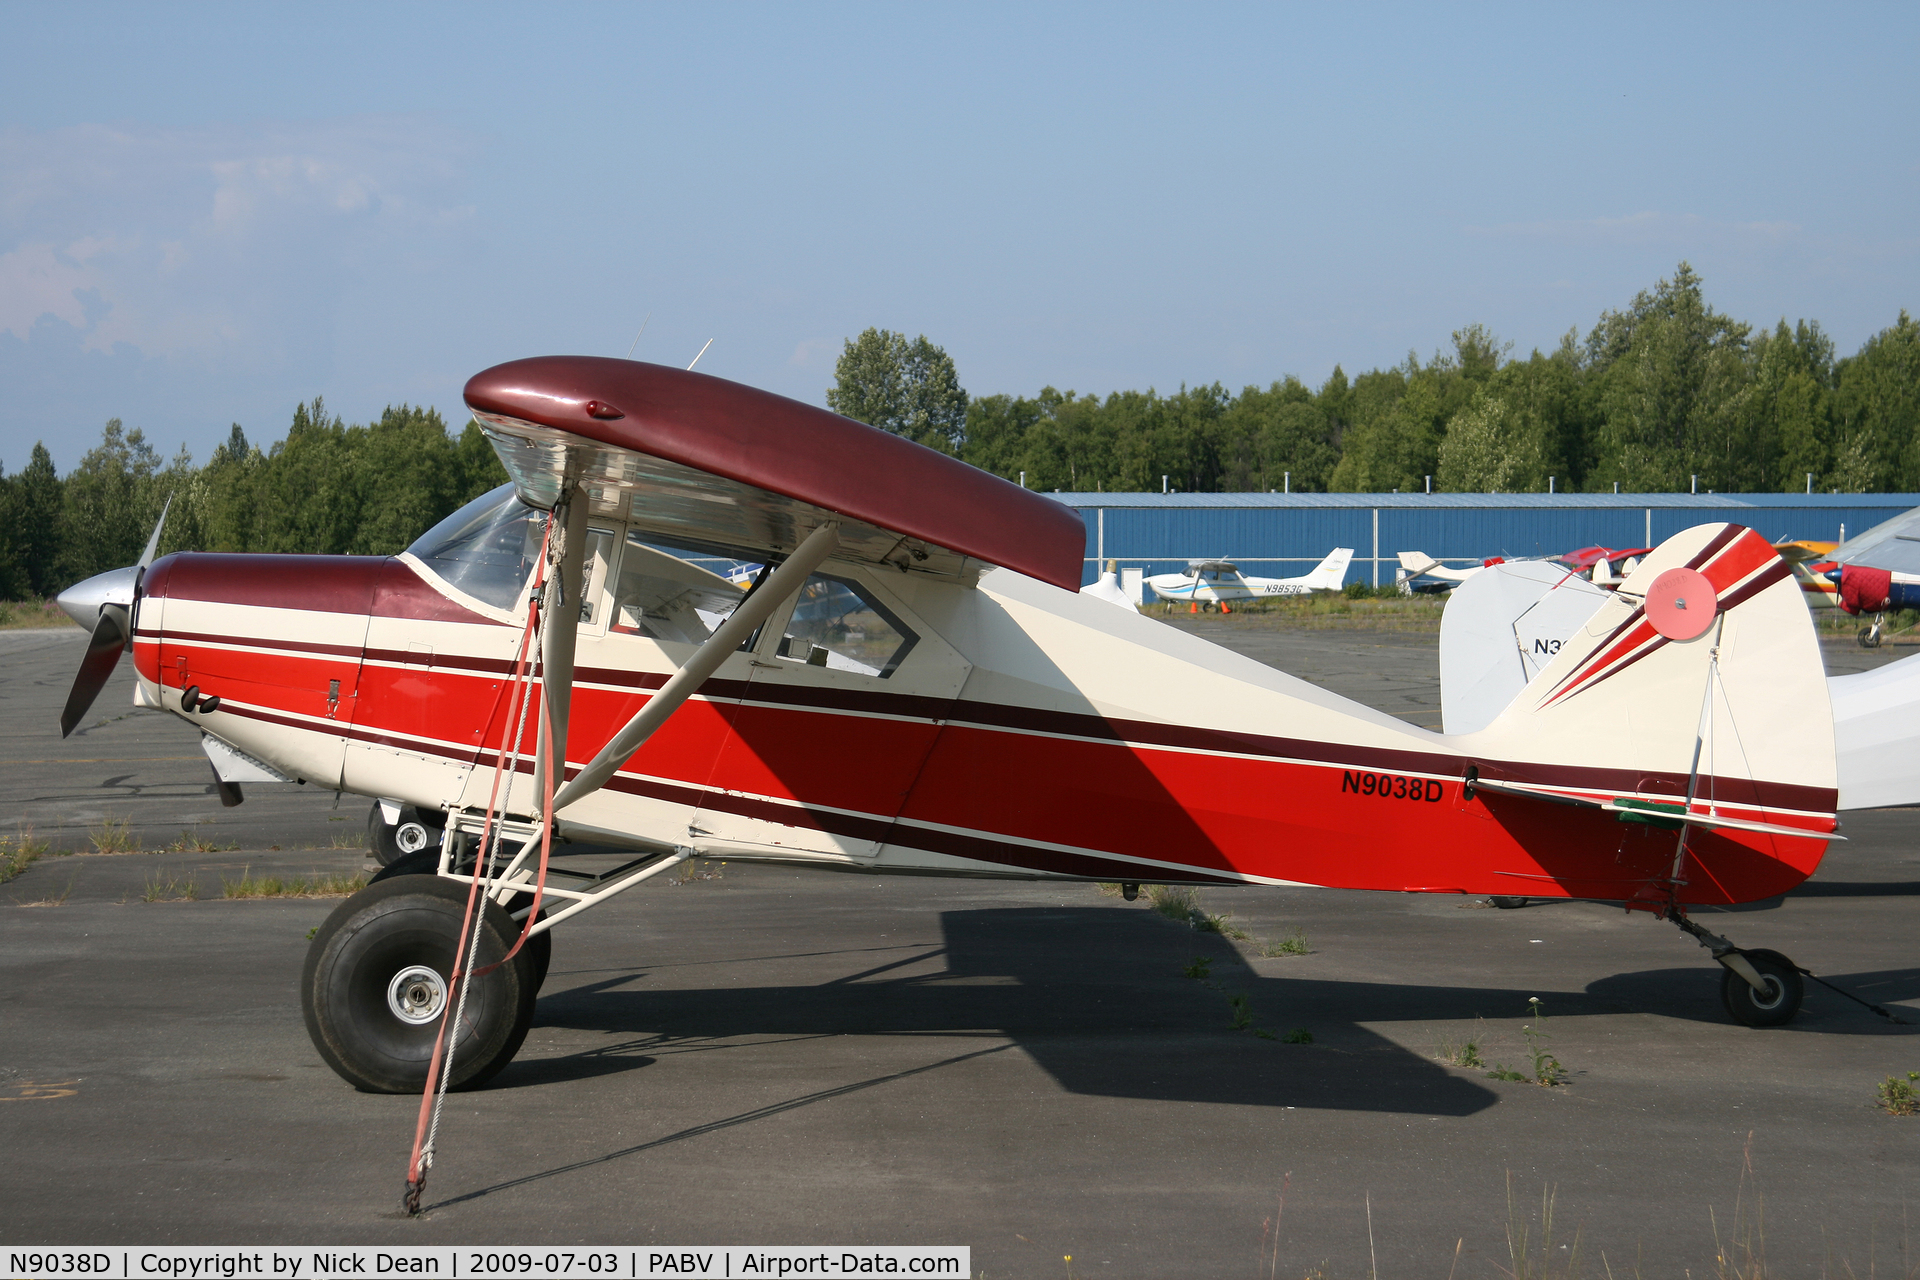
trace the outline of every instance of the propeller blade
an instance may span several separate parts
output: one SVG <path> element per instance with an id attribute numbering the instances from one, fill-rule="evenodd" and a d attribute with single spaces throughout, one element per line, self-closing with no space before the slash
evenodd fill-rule
<path id="1" fill-rule="evenodd" d="M 136 566 L 136 571 L 142 571 L 151 564 L 154 559 L 171 503 L 172 494 L 170 493 L 163 506 L 163 510 Z"/>
<path id="2" fill-rule="evenodd" d="M 100 614 L 61 717 L 62 737 L 67 737 L 86 714 L 111 676 L 127 643 L 128 609 L 122 605 L 110 603 L 101 607 Z"/>

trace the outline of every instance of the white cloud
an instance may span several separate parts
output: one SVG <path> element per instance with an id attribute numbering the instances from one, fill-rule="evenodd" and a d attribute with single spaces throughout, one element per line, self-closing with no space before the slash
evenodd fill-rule
<path id="1" fill-rule="evenodd" d="M 794 348 L 787 361 L 789 367 L 804 368 L 837 360 L 842 344 L 842 340 L 825 338 L 813 338 L 801 341 Z"/>
<path id="2" fill-rule="evenodd" d="M 348 281 L 384 277 L 395 284 L 421 262 L 421 241 L 440 246 L 472 217 L 460 198 L 462 140 L 430 118 L 366 117 L 314 123 L 175 129 L 89 125 L 46 131 L 0 130 L 0 331 L 26 341 L 37 324 L 51 317 L 80 331 L 85 349 L 104 352 L 126 343 L 147 356 L 184 358 L 201 365 L 274 363 L 288 352 L 331 342 Z"/>
<path id="3" fill-rule="evenodd" d="M 37 319 L 48 314 L 77 328 L 87 324 L 80 293 L 97 288 L 98 276 L 81 261 L 49 242 L 22 245 L 0 256 L 0 330 L 25 339 Z"/>

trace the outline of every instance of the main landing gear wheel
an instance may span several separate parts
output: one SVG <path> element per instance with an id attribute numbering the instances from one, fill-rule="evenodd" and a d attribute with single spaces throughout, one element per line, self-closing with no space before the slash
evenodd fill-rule
<path id="1" fill-rule="evenodd" d="M 458 995 L 448 990 L 469 888 L 437 877 L 399 875 L 370 885 L 337 908 L 315 935 L 303 968 L 301 992 L 305 1023 L 315 1047 L 329 1066 L 355 1087 L 367 1092 L 406 1093 L 423 1089 L 441 1019 Z M 458 1035 L 450 1035 L 449 1089 L 477 1087 L 503 1068 L 518 1050 L 530 1026 L 537 986 L 531 957 L 524 948 L 513 960 L 470 982 Z M 478 966 L 493 964 L 506 954 L 518 930 L 500 906 L 487 901 L 479 918 Z"/>
<path id="2" fill-rule="evenodd" d="M 437 875 L 440 849 L 436 846 L 405 855 L 385 865 L 371 877 L 370 884 L 377 884 L 401 875 Z M 542 988 L 550 966 L 552 953 L 552 932 L 548 930 L 531 935 L 522 949 L 522 954 L 530 958 L 533 969 L 533 986 L 536 994 Z M 531 904 L 531 893 L 513 894 L 505 908 L 511 918 L 516 916 Z M 521 923 L 521 918 L 513 918 L 513 936 L 517 936 Z M 466 886 L 457 886 L 464 894 Z M 544 906 L 540 918 L 546 918 Z"/>
<path id="3" fill-rule="evenodd" d="M 1527 906 L 1529 899 L 1523 896 L 1493 895 L 1488 898 L 1489 903 L 1497 909 L 1519 909 Z"/>
<path id="4" fill-rule="evenodd" d="M 376 800 L 370 812 L 367 827 L 367 846 L 374 859 L 384 867 L 401 857 L 437 847 L 442 834 L 439 829 L 424 822 L 413 805 L 402 806 L 398 824 L 388 825 L 381 806 Z"/>
<path id="5" fill-rule="evenodd" d="M 1783 1025 L 1794 1017 L 1801 1005 L 1804 993 L 1803 977 L 1790 959 L 1772 950 L 1758 949 L 1739 952 L 1757 972 L 1768 991 L 1764 994 L 1754 988 L 1746 979 L 1729 969 L 1723 971 L 1721 993 L 1724 1006 L 1734 1020 L 1752 1028 Z"/>

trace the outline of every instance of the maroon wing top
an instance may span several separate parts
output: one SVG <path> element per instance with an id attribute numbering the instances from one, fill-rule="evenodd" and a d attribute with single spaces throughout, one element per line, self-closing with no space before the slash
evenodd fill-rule
<path id="1" fill-rule="evenodd" d="M 765 499 L 787 499 L 892 536 L 1007 568 L 1069 590 L 1080 587 L 1086 544 L 1085 525 L 1072 509 L 930 448 L 816 407 L 720 378 L 653 364 L 601 357 L 553 356 L 511 361 L 478 373 L 465 385 L 465 400 L 488 428 L 523 494 L 558 496 L 564 450 L 573 442 L 600 447 L 584 482 L 647 489 L 649 505 L 671 513 L 676 498 L 700 499 L 679 504 L 693 533 L 705 518 L 715 539 L 744 524 L 712 509 L 728 502 L 757 511 L 761 530 L 792 525 L 792 511 Z M 867 538 L 883 558 L 887 538 Z M 763 532 L 761 540 L 777 546 L 785 536 Z"/>

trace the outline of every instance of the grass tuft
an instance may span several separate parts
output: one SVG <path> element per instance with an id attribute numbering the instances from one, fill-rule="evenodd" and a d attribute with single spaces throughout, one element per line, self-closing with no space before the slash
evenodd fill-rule
<path id="1" fill-rule="evenodd" d="M 1259 955 L 1270 958 L 1305 955 L 1311 953 L 1306 935 L 1302 929 L 1295 927 L 1285 937 L 1275 940 L 1262 940 L 1259 945 Z"/>
<path id="2" fill-rule="evenodd" d="M 1296 1028 L 1280 1038 L 1282 1043 L 1294 1045 L 1309 1045 L 1314 1043 L 1314 1038 L 1310 1030 L 1303 1028 Z"/>
<path id="3" fill-rule="evenodd" d="M 175 852 L 190 852 L 201 853 L 225 851 L 239 848 L 237 844 L 221 844 L 204 838 L 184 828 L 179 838 L 166 847 L 166 851 Z"/>
<path id="4" fill-rule="evenodd" d="M 165 875 L 157 873 L 148 877 L 142 896 L 142 901 L 147 902 L 193 901 L 198 899 L 198 884 L 192 876 L 182 878 L 176 875 Z"/>
<path id="5" fill-rule="evenodd" d="M 98 853 L 106 855 L 137 853 L 142 851 L 137 835 L 133 831 L 131 821 L 125 818 L 107 818 L 88 831 L 89 838 Z"/>
<path id="6" fill-rule="evenodd" d="M 1169 885 L 1143 885 L 1142 893 L 1153 910 L 1166 917 L 1181 923 L 1188 923 L 1197 906 L 1197 892 L 1189 886 Z"/>
<path id="7" fill-rule="evenodd" d="M 1915 1082 L 1920 1080 L 1920 1072 L 1907 1072 L 1904 1080 L 1891 1074 L 1876 1088 L 1876 1104 L 1892 1116 L 1911 1116 L 1920 1113 L 1920 1089 L 1916 1089 Z"/>
<path id="8" fill-rule="evenodd" d="M 368 884 L 366 875 L 325 874 L 310 878 L 252 877 L 248 868 L 239 879 L 222 878 L 222 897 L 228 899 L 299 898 L 326 898 L 351 896 Z"/>
<path id="9" fill-rule="evenodd" d="M 1481 1048 L 1486 1039 L 1486 1033 L 1483 1025 L 1474 1035 L 1459 1041 L 1443 1039 L 1437 1045 L 1436 1057 L 1445 1064 L 1464 1069 L 1485 1068 L 1489 1065 L 1481 1055 Z"/>
<path id="10" fill-rule="evenodd" d="M 1552 1185 L 1543 1185 L 1539 1221 L 1539 1237 L 1537 1254 L 1532 1247 L 1532 1225 L 1518 1209 L 1513 1192 L 1511 1170 L 1507 1175 L 1508 1220 L 1507 1236 L 1511 1266 L 1505 1273 L 1514 1280 L 1578 1280 L 1581 1233 L 1577 1227 L 1571 1245 L 1560 1247 L 1569 1253 L 1563 1261 L 1553 1245 L 1554 1211 L 1558 1191 Z"/>
<path id="11" fill-rule="evenodd" d="M 50 852 L 49 842 L 36 839 L 30 826 L 24 826 L 12 837 L 0 837 L 0 883 L 4 883 L 18 876 L 33 862 Z"/>
<path id="12" fill-rule="evenodd" d="M 1247 931 L 1232 922 L 1229 914 L 1208 912 L 1200 904 L 1197 890 L 1189 886 L 1165 885 L 1144 885 L 1141 892 L 1153 910 L 1174 921 L 1186 924 L 1197 932 L 1216 934 L 1237 940 L 1247 940 L 1250 936 Z M 1114 886 L 1115 893 L 1120 887 Z"/>
<path id="13" fill-rule="evenodd" d="M 724 878 L 724 862 L 717 862 L 704 858 L 692 857 L 682 862 L 674 874 L 673 883 L 680 885 L 703 881 L 716 881 Z"/>
<path id="14" fill-rule="evenodd" d="M 24 907 L 56 907 L 61 905 L 68 899 L 74 886 L 75 877 L 70 875 L 68 882 L 58 894 L 31 900 L 16 899 L 16 905 Z"/>
<path id="15" fill-rule="evenodd" d="M 1545 1018 L 1544 1007 L 1538 997 L 1530 997 L 1529 1002 L 1534 1021 L 1522 1026 L 1522 1035 L 1526 1041 L 1531 1064 L 1531 1074 L 1498 1064 L 1486 1074 L 1491 1078 L 1519 1082 L 1528 1082 L 1549 1088 L 1565 1084 L 1568 1073 L 1556 1057 L 1546 1051 L 1545 1044 L 1549 1037 L 1544 1027 Z"/>

